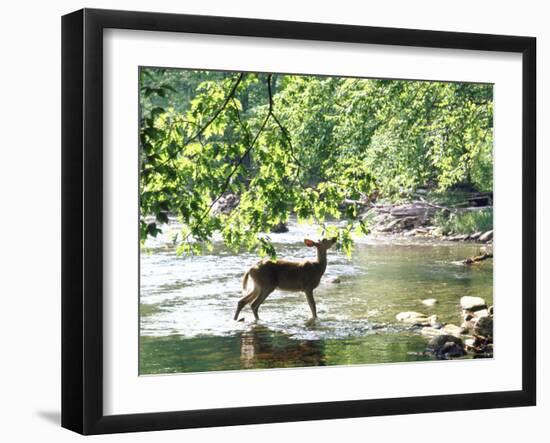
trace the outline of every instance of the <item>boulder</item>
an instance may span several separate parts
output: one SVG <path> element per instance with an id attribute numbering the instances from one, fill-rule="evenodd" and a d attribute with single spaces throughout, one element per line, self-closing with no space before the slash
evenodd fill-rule
<path id="1" fill-rule="evenodd" d="M 493 240 L 493 229 L 482 234 L 478 239 L 481 242 L 489 242 L 487 241 Z"/>
<path id="2" fill-rule="evenodd" d="M 445 343 L 450 342 L 454 342 L 463 345 L 463 342 L 461 338 L 450 335 L 444 334 L 438 334 L 431 339 L 428 344 L 428 350 L 436 350 L 441 348 Z"/>
<path id="3" fill-rule="evenodd" d="M 412 311 L 404 311 L 406 312 L 401 312 L 396 315 L 396 319 L 401 322 L 411 325 L 416 326 L 429 326 L 430 324 L 428 317 L 424 314 Z"/>
<path id="4" fill-rule="evenodd" d="M 460 304 L 463 309 L 469 311 L 475 311 L 487 308 L 486 303 L 484 299 L 480 297 L 467 296 L 463 296 L 460 300 Z"/>
<path id="5" fill-rule="evenodd" d="M 432 306 L 436 304 L 437 302 L 437 300 L 433 298 L 429 298 L 429 299 L 422 300 L 422 304 L 426 305 L 427 306 Z"/>
<path id="6" fill-rule="evenodd" d="M 488 309 L 482 309 L 473 312 L 473 317 L 475 318 L 488 317 L 489 315 L 489 313 Z"/>
<path id="7" fill-rule="evenodd" d="M 442 359 L 447 359 L 459 357 L 465 355 L 464 346 L 462 341 L 460 338 L 450 335 L 445 334 L 441 334 L 433 337 L 428 344 L 427 349 L 433 353 L 434 353 L 437 358 Z"/>
<path id="8" fill-rule="evenodd" d="M 472 353 L 474 358 L 493 358 L 493 347 L 492 338 L 483 337 L 479 336 L 475 336 L 470 338 L 465 341 L 465 348 L 468 352 Z"/>
<path id="9" fill-rule="evenodd" d="M 445 359 L 456 358 L 464 356 L 466 353 L 463 346 L 457 343 L 453 342 L 446 342 L 437 354 L 438 358 Z"/>
<path id="10" fill-rule="evenodd" d="M 420 332 L 421 332 L 422 335 L 429 337 L 433 337 L 437 336 L 442 335 L 441 329 L 435 328 L 436 327 L 426 326 L 428 327 L 423 327 Z"/>
<path id="11" fill-rule="evenodd" d="M 289 229 L 286 223 L 285 222 L 281 222 L 271 228 L 271 232 L 274 233 L 285 233 L 289 231 Z"/>
<path id="12" fill-rule="evenodd" d="M 486 317 L 482 317 L 478 318 L 474 325 L 473 330 L 475 334 L 480 335 L 484 337 L 493 337 L 493 318 L 488 316 Z"/>
<path id="13" fill-rule="evenodd" d="M 461 326 L 462 330 L 466 333 L 469 333 L 473 331 L 475 324 L 475 319 L 472 317 L 471 319 L 467 320 L 464 321 Z"/>
<path id="14" fill-rule="evenodd" d="M 446 324 L 441 330 L 443 334 L 445 334 L 453 336 L 458 337 L 464 332 L 462 327 L 460 327 L 456 325 L 450 324 Z"/>

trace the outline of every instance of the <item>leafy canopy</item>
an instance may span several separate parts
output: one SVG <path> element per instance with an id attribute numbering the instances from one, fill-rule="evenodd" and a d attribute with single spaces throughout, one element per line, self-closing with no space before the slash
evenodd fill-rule
<path id="1" fill-rule="evenodd" d="M 200 253 L 204 247 L 210 247 L 215 232 L 220 232 L 226 245 L 235 248 L 257 249 L 261 255 L 275 256 L 274 248 L 265 234 L 294 214 L 301 220 L 323 224 L 330 219 L 341 219 L 342 223 L 325 227 L 324 235 L 338 235 L 340 245 L 349 256 L 354 232 L 368 233 L 367 223 L 360 215 L 361 205 L 375 192 L 394 198 L 430 184 L 443 191 L 456 184 L 466 182 L 481 190 L 492 190 L 492 85 L 476 84 L 348 78 L 143 68 L 140 73 L 140 169 L 141 238 L 158 235 L 169 214 L 178 216 L 183 225 L 178 248 L 179 253 Z M 218 211 L 219 202 L 229 194 L 235 195 L 238 205 L 231 211 Z"/>

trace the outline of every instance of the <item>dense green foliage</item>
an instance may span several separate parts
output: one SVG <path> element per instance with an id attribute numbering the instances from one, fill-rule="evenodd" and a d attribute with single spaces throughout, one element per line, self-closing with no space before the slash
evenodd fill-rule
<path id="1" fill-rule="evenodd" d="M 367 224 L 361 219 L 359 202 L 366 202 L 375 192 L 391 198 L 409 194 L 421 186 L 430 186 L 442 191 L 460 183 L 469 183 L 481 191 L 492 190 L 492 85 L 434 82 L 383 80 L 268 74 L 192 71 L 149 68 L 140 70 L 141 236 L 156 235 L 171 214 L 177 215 L 185 226 L 178 241 L 180 252 L 198 252 L 210 243 L 214 232 L 220 231 L 226 244 L 234 248 L 258 249 L 261 254 L 275 255 L 269 239 L 265 234 L 294 213 L 300 219 L 323 223 L 329 218 L 344 219 L 337 229 L 333 227 L 323 234 L 339 236 L 340 246 L 349 254 L 352 231 L 368 232 Z M 216 210 L 222 198 L 229 194 L 237 195 L 238 206 L 227 213 Z"/>

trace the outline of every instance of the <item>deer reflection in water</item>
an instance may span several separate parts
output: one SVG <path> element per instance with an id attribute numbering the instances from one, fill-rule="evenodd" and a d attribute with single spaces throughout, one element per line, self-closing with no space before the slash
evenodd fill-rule
<path id="1" fill-rule="evenodd" d="M 255 326 L 250 330 L 242 333 L 241 338 L 241 361 L 243 368 L 264 368 L 285 367 L 308 366 L 325 366 L 326 362 L 324 341 L 318 340 L 296 340 L 275 334 L 267 328 L 262 326 Z"/>

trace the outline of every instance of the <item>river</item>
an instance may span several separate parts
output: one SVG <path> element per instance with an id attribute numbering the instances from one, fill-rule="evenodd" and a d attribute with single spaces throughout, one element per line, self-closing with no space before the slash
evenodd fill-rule
<path id="1" fill-rule="evenodd" d="M 425 352 L 427 340 L 417 329 L 404 326 L 396 321 L 395 316 L 400 311 L 418 311 L 429 315 L 436 314 L 440 322 L 461 324 L 459 298 L 468 295 L 484 297 L 488 304 L 493 304 L 493 278 L 492 259 L 472 266 L 458 265 L 454 262 L 479 253 L 481 244 L 442 242 L 394 237 L 365 237 L 358 239 L 350 261 L 339 251 L 329 250 L 327 271 L 315 293 L 319 320 L 312 328 L 304 325 L 311 315 L 304 294 L 274 291 L 260 308 L 260 322 L 254 322 L 249 306 L 242 310 L 243 322 L 233 321 L 237 301 L 241 298 L 241 279 L 244 272 L 259 259 L 255 254 L 231 252 L 218 238 L 211 253 L 199 256 L 177 256 L 170 236 L 179 229 L 176 223 L 171 223 L 169 229 L 157 238 L 148 240 L 141 253 L 140 274 L 140 375 L 154 374 L 271 368 L 401 362 L 428 360 L 435 358 Z M 288 233 L 269 234 L 281 258 L 301 260 L 315 257 L 315 251 L 303 245 L 303 238 L 318 238 L 316 226 L 292 224 Z M 423 306 L 422 299 L 435 298 L 438 302 L 432 307 Z M 332 283 L 336 277 L 341 283 Z"/>

